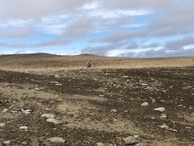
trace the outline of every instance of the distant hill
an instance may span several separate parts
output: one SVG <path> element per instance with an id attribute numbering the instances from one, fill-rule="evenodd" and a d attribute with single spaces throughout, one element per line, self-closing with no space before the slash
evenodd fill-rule
<path id="1" fill-rule="evenodd" d="M 110 57 L 100 56 L 92 54 L 67 55 L 58 55 L 43 53 L 38 53 L 34 54 L 21 54 L 5 55 L 1 55 L 0 58 L 0 69 L 5 70 L 10 70 L 15 69 L 20 71 L 23 70 L 31 70 L 35 69 L 44 70 L 50 68 L 55 70 L 66 69 L 86 68 L 86 63 L 89 62 L 94 63 L 96 67 L 101 68 L 139 68 L 160 67 L 179 67 L 194 66 L 194 57 L 179 57 L 169 58 L 171 57 L 165 58 L 130 58 L 114 57 Z"/>
<path id="2" fill-rule="evenodd" d="M 0 55 L 0 58 L 11 58 L 9 57 L 14 58 L 29 58 L 30 56 L 30 58 L 34 57 L 32 58 L 37 57 L 49 57 L 58 56 L 56 55 L 45 53 L 33 53 L 31 54 L 14 54 L 4 55 Z"/>

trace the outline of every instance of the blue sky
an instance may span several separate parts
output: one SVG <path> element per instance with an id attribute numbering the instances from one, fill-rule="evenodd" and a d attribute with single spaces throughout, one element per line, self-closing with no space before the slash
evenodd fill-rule
<path id="1" fill-rule="evenodd" d="M 147 57 L 164 57 L 187 56 L 194 56 L 194 8 L 194 0 L 164 0 L 160 1 L 152 0 L 75 0 L 77 1 L 62 0 L 0 0 L 1 9 L 0 12 L 0 54 L 40 53 L 41 52 L 63 55 L 72 55 L 84 53 L 87 53 L 106 56 L 129 57 L 138 57 L 142 58 Z"/>

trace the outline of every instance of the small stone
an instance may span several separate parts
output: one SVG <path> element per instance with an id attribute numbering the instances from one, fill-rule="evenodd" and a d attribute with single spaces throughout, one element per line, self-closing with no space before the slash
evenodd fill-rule
<path id="1" fill-rule="evenodd" d="M 139 139 L 139 135 L 134 135 L 133 137 L 137 139 L 138 137 Z"/>
<path id="2" fill-rule="evenodd" d="M 26 115 L 31 113 L 31 110 L 27 109 L 28 110 L 21 109 L 22 113 L 26 114 Z"/>
<path id="3" fill-rule="evenodd" d="M 186 127 L 186 129 L 190 130 L 191 129 L 193 128 L 191 127 Z"/>
<path id="4" fill-rule="evenodd" d="M 60 78 L 60 76 L 59 75 L 55 75 L 55 78 Z"/>
<path id="5" fill-rule="evenodd" d="M 128 145 L 137 144 L 138 142 L 138 140 L 132 136 L 128 136 L 130 137 L 123 138 L 125 144 Z"/>
<path id="6" fill-rule="evenodd" d="M 169 131 L 177 132 L 177 130 L 172 128 L 169 128 Z"/>
<path id="7" fill-rule="evenodd" d="M 20 144 L 24 145 L 28 145 L 28 143 L 27 142 L 23 142 Z"/>
<path id="8" fill-rule="evenodd" d="M 17 111 L 13 110 L 11 110 L 11 113 L 17 113 Z"/>
<path id="9" fill-rule="evenodd" d="M 2 113 L 3 112 L 4 113 L 8 111 L 8 109 L 3 109 Z"/>
<path id="10" fill-rule="evenodd" d="M 37 87 L 35 89 L 36 91 L 40 91 L 41 89 Z"/>
<path id="11" fill-rule="evenodd" d="M 46 120 L 48 122 L 56 124 L 56 125 L 61 123 L 61 122 L 53 118 L 50 118 Z"/>
<path id="12" fill-rule="evenodd" d="M 97 144 L 97 146 L 104 146 L 104 144 L 100 142 L 95 144 Z"/>
<path id="13" fill-rule="evenodd" d="M 21 130 L 23 130 L 28 131 L 28 127 L 26 126 L 22 126 L 18 128 Z"/>
<path id="14" fill-rule="evenodd" d="M 149 117 L 153 120 L 157 119 L 156 118 L 152 116 L 153 117 Z"/>
<path id="15" fill-rule="evenodd" d="M 2 128 L 6 126 L 5 125 L 4 123 L 0 123 L 0 127 Z"/>
<path id="16" fill-rule="evenodd" d="M 42 114 L 41 117 L 52 118 L 56 117 L 52 114 Z"/>
<path id="17" fill-rule="evenodd" d="M 116 113 L 118 111 L 115 109 L 113 109 L 110 111 Z"/>
<path id="18" fill-rule="evenodd" d="M 11 143 L 11 141 L 4 141 L 3 144 L 8 145 L 12 144 Z"/>
<path id="19" fill-rule="evenodd" d="M 154 98 L 152 98 L 152 103 L 155 103 L 156 102 Z"/>
<path id="20" fill-rule="evenodd" d="M 49 138 L 46 140 L 54 143 L 64 143 L 65 141 L 63 138 L 59 137 L 51 137 L 53 138 Z"/>
<path id="21" fill-rule="evenodd" d="M 145 102 L 140 105 L 145 107 L 150 105 L 149 104 L 148 102 L 147 102 Z"/>
<path id="22" fill-rule="evenodd" d="M 159 126 L 160 128 L 165 129 L 169 129 L 169 126 L 165 124 L 161 124 L 163 125 Z"/>
<path id="23" fill-rule="evenodd" d="M 122 78 L 128 78 L 130 76 L 122 76 Z"/>
<path id="24" fill-rule="evenodd" d="M 155 108 L 154 111 L 164 112 L 165 110 L 165 108 L 163 107 L 157 107 L 159 108 Z"/>
<path id="25" fill-rule="evenodd" d="M 105 143 L 105 144 L 100 142 L 95 144 L 98 146 L 115 146 L 117 145 L 113 144 Z"/>
<path id="26" fill-rule="evenodd" d="M 94 78 L 93 78 L 96 82 L 98 79 Z"/>
<path id="27" fill-rule="evenodd" d="M 160 118 L 163 119 L 167 118 L 167 115 L 163 113 L 164 114 L 161 114 Z"/>
<path id="28" fill-rule="evenodd" d="M 62 86 L 64 84 L 58 83 L 54 85 L 58 86 Z"/>
<path id="29" fill-rule="evenodd" d="M 104 97 L 106 95 L 100 94 L 99 93 L 99 97 Z"/>

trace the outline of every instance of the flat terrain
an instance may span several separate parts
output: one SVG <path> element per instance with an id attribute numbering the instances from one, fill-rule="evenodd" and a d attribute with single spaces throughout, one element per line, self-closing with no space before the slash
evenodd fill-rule
<path id="1" fill-rule="evenodd" d="M 166 58 L 144 59 L 111 58 L 92 55 L 64 56 L 60 56 L 45 54 L 32 54 L 30 55 L 12 55 L 0 56 L 0 146 L 5 145 L 22 146 L 22 145 L 35 146 L 124 146 L 128 144 L 140 146 L 194 146 L 194 58 Z M 88 69 L 86 66 L 87 61 L 96 65 Z M 124 139 L 128 137 L 128 140 Z"/>

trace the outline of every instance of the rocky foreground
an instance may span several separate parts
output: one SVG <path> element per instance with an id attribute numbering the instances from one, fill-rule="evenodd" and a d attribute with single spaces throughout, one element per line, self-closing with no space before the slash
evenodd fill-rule
<path id="1" fill-rule="evenodd" d="M 119 69 L 93 68 L 88 68 L 68 70 L 61 70 L 44 73 L 32 72 L 21 72 L 0 70 L 0 145 L 23 146 L 21 145 L 34 146 L 123 146 L 127 145 L 148 146 L 190 146 L 194 145 L 194 67 L 173 67 L 169 68 L 164 68 Z"/>

